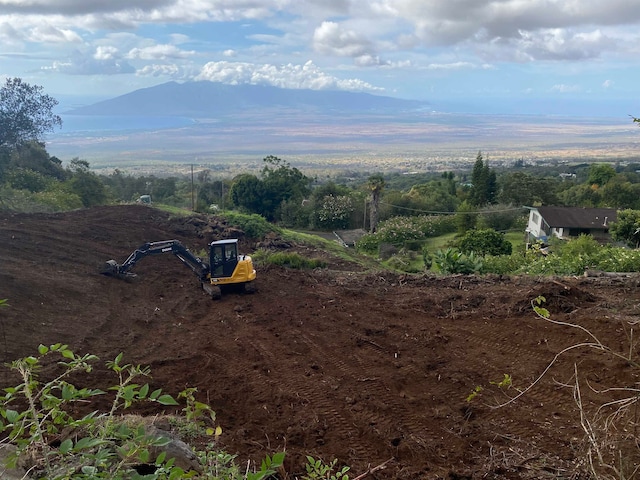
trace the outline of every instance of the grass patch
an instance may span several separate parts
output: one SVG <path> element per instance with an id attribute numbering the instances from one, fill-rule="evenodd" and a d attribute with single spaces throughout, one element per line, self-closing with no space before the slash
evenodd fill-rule
<path id="1" fill-rule="evenodd" d="M 457 234 L 455 233 L 449 233 L 436 237 L 427 238 L 425 242 L 426 247 L 428 248 L 429 252 L 433 252 L 437 250 L 445 249 L 452 243 L 455 238 Z"/>
<path id="2" fill-rule="evenodd" d="M 327 264 L 323 260 L 315 258 L 306 258 L 295 252 L 276 252 L 274 253 L 263 250 L 259 250 L 252 255 L 252 259 L 253 259 L 260 263 L 265 264 L 275 265 L 287 268 L 298 269 L 307 269 L 326 268 Z"/>
<path id="3" fill-rule="evenodd" d="M 155 203 L 151 206 L 147 205 L 148 207 L 163 211 L 169 213 L 174 216 L 181 217 L 190 216 L 194 215 L 195 212 L 185 208 L 163 204 Z"/>
<path id="4" fill-rule="evenodd" d="M 520 230 L 515 231 L 510 231 L 505 234 L 506 239 L 513 245 L 513 252 L 524 252 L 525 248 L 524 232 Z"/>
<path id="5" fill-rule="evenodd" d="M 336 240 L 330 240 L 315 234 L 284 229 L 280 232 L 284 240 L 300 244 L 309 245 L 321 249 L 326 252 L 339 259 L 359 265 L 366 270 L 371 269 L 375 270 L 385 266 L 370 256 L 360 253 L 354 248 L 345 247 Z"/>

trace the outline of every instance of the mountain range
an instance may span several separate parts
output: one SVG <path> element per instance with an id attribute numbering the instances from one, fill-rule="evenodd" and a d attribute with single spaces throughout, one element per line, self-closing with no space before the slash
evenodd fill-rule
<path id="1" fill-rule="evenodd" d="M 275 110 L 294 110 L 300 112 L 321 114 L 396 113 L 423 110 L 430 106 L 427 102 L 400 99 L 363 93 L 340 91 L 297 89 L 285 89 L 271 86 L 249 85 L 231 85 L 207 81 L 181 83 L 170 82 L 147 88 L 136 90 L 124 95 L 67 111 L 65 115 L 138 116 L 172 116 L 198 118 L 213 118 L 223 115 L 242 113 L 249 111 Z"/>

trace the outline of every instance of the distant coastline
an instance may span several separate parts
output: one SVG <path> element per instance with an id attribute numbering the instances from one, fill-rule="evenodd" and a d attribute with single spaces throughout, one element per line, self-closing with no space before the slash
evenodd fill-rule
<path id="1" fill-rule="evenodd" d="M 96 133 L 101 132 L 138 131 L 178 128 L 188 126 L 195 123 L 193 119 L 185 117 L 169 116 L 134 116 L 128 115 L 124 116 L 60 114 L 63 122 L 62 127 L 59 131 L 55 132 L 60 135 L 73 134 L 85 132 Z"/>

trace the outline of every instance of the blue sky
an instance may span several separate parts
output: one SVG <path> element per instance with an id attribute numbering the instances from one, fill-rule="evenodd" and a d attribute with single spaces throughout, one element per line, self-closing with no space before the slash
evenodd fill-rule
<path id="1" fill-rule="evenodd" d="M 612 115 L 640 114 L 640 1 L 633 0 L 0 0 L 0 77 L 17 77 L 44 87 L 45 92 L 67 103 L 109 98 L 168 81 L 208 80 L 229 83 L 267 84 L 289 88 L 338 89 L 430 101 L 436 109 L 546 113 L 606 113 Z"/>

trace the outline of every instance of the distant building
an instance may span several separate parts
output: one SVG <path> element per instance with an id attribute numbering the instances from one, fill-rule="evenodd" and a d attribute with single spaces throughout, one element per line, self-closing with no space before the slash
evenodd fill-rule
<path id="1" fill-rule="evenodd" d="M 609 225 L 617 220 L 617 213 L 616 209 L 604 208 L 558 207 L 550 206 L 542 206 L 540 207 L 530 207 L 530 212 L 528 224 L 526 231 L 529 243 L 540 241 L 546 244 L 552 236 L 562 239 L 569 239 L 584 234 L 590 235 L 603 244 L 610 242 Z"/>
<path id="2" fill-rule="evenodd" d="M 559 176 L 561 179 L 566 180 L 575 180 L 576 178 L 576 174 L 574 173 L 560 173 Z"/>

